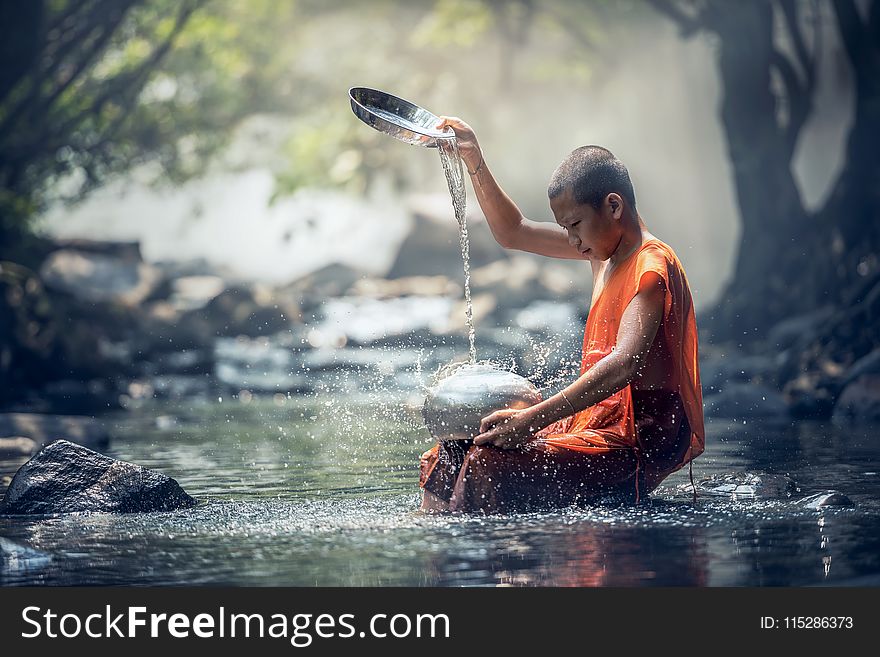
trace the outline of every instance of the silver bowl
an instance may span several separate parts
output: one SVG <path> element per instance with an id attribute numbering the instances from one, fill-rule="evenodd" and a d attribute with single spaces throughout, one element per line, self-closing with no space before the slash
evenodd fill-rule
<path id="1" fill-rule="evenodd" d="M 432 436 L 438 440 L 459 440 L 470 439 L 479 434 L 481 419 L 493 411 L 504 408 L 523 409 L 543 401 L 540 392 L 530 381 L 518 375 L 487 364 L 465 364 L 438 381 L 429 391 L 422 410 L 423 418 Z"/>
<path id="2" fill-rule="evenodd" d="M 453 139 L 455 135 L 451 128 L 441 131 L 434 128 L 439 121 L 437 116 L 413 103 L 382 91 L 365 87 L 352 87 L 349 92 L 352 109 L 355 115 L 365 123 L 377 130 L 409 144 L 414 144 L 430 147 L 437 147 L 439 140 Z"/>

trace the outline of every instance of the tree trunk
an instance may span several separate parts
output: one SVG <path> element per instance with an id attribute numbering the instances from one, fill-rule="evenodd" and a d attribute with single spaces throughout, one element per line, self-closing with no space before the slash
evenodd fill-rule
<path id="1" fill-rule="evenodd" d="M 714 340 L 748 340 L 791 312 L 794 301 L 790 295 L 791 286 L 796 283 L 798 268 L 810 262 L 810 254 L 805 252 L 803 236 L 810 225 L 790 168 L 790 149 L 785 131 L 779 124 L 775 97 L 771 87 L 771 64 L 774 51 L 772 9 L 767 3 L 724 3 L 722 13 L 712 27 L 719 37 L 719 69 L 722 85 L 720 114 L 732 166 L 742 230 L 732 279 L 727 283 L 717 306 L 706 320 Z"/>
<path id="2" fill-rule="evenodd" d="M 860 302 L 868 282 L 880 271 L 880 153 L 880 1 L 870 4 L 867 23 L 862 21 L 853 3 L 838 0 L 834 3 L 835 15 L 854 75 L 856 92 L 854 122 L 847 143 L 844 167 L 824 207 L 817 213 L 816 230 L 820 239 L 818 247 L 823 249 L 825 266 L 816 282 L 817 301 L 826 300 L 851 304 Z"/>

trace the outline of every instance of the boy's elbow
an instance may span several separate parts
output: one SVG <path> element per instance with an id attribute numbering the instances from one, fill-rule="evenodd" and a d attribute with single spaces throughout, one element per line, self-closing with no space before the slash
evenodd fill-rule
<path id="1" fill-rule="evenodd" d="M 634 380 L 638 377 L 644 365 L 645 356 L 638 354 L 628 354 L 620 353 L 619 360 L 618 371 L 622 379 L 623 386 L 629 385 Z"/>
<path id="2" fill-rule="evenodd" d="M 514 250 L 518 248 L 517 232 L 510 232 L 508 233 L 503 233 L 495 236 L 498 244 L 505 249 Z"/>

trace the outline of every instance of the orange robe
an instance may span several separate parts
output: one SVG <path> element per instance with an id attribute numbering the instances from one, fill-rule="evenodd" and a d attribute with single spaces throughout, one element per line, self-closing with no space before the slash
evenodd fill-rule
<path id="1" fill-rule="evenodd" d="M 698 338 L 692 297 L 682 265 L 671 248 L 659 240 L 651 238 L 617 267 L 591 306 L 584 334 L 581 375 L 613 350 L 624 310 L 639 290 L 643 276 L 654 271 L 665 283 L 664 311 L 657 338 L 664 341 L 672 361 L 665 391 L 640 391 L 636 402 L 629 384 L 602 401 L 539 431 L 536 439 L 521 450 L 502 450 L 492 447 L 478 447 L 463 441 L 437 444 L 422 456 L 420 485 L 450 503 L 450 510 L 500 511 L 566 505 L 631 488 L 636 502 L 669 475 L 687 464 L 704 451 L 705 438 L 698 359 Z M 664 437 L 663 431 L 677 435 Z"/>

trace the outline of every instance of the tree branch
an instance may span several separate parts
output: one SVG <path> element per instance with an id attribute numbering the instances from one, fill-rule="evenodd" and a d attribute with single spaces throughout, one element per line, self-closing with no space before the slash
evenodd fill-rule
<path id="1" fill-rule="evenodd" d="M 116 15 L 105 16 L 103 5 L 98 4 L 85 28 L 78 29 L 59 50 L 39 77 L 32 80 L 30 93 L 17 104 L 0 124 L 0 144 L 11 131 L 16 129 L 19 119 L 26 115 L 30 123 L 44 119 L 59 96 L 82 75 L 102 52 L 113 35 L 136 0 L 129 0 L 125 3 L 111 2 L 112 6 L 119 11 Z M 71 46 L 83 39 L 88 39 L 92 34 L 96 35 L 79 60 L 73 64 L 73 71 L 41 100 L 43 81 L 49 78 L 61 65 Z"/>
<path id="2" fill-rule="evenodd" d="M 798 20 L 797 11 L 795 5 L 794 0 L 778 0 L 789 33 L 791 37 L 797 59 L 806 80 L 806 86 L 809 91 L 813 89 L 815 81 L 815 56 L 810 54 L 805 42 Z"/>
<path id="3" fill-rule="evenodd" d="M 789 105 L 789 119 L 788 124 L 784 129 L 784 138 L 787 158 L 791 159 L 800 132 L 810 112 L 812 105 L 812 89 L 808 84 L 802 83 L 792 63 L 778 50 L 774 49 L 771 55 L 771 65 L 776 68 L 784 82 Z"/>
<path id="4" fill-rule="evenodd" d="M 108 102 L 115 97 L 123 97 L 128 93 L 136 92 L 140 90 L 148 77 L 171 48 L 175 40 L 193 12 L 202 4 L 204 0 L 195 0 L 184 5 L 178 14 L 174 25 L 169 35 L 135 70 L 121 73 L 106 83 L 104 91 L 91 103 L 89 107 L 64 122 L 53 132 L 48 135 L 48 139 L 53 142 L 67 134 L 88 116 L 100 113 Z"/>

